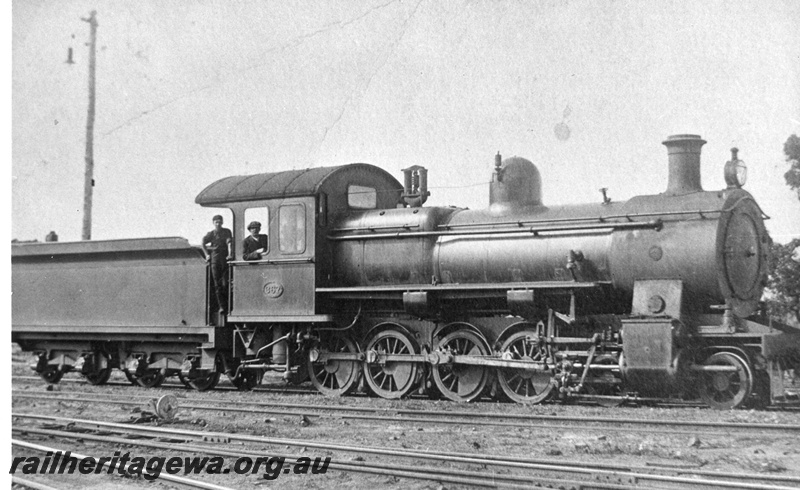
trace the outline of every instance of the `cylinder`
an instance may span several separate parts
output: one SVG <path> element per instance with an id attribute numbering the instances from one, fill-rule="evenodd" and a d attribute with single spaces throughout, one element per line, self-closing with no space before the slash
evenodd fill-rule
<path id="1" fill-rule="evenodd" d="M 669 166 L 667 195 L 679 195 L 702 191 L 700 169 L 701 146 L 707 142 L 698 135 L 683 134 L 670 136 L 662 143 L 667 146 Z"/>

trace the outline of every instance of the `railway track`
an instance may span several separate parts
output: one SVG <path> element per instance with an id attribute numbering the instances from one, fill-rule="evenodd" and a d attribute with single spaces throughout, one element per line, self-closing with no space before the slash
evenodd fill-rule
<path id="1" fill-rule="evenodd" d="M 708 408 L 705 404 L 694 401 L 654 399 L 630 396 L 625 398 L 591 395 L 584 398 L 576 395 L 575 402 L 579 404 L 583 403 L 594 404 L 598 402 L 602 403 L 609 403 L 613 406 L 624 404 L 653 406 L 658 407 L 695 408 Z M 287 395 L 298 395 L 321 396 L 320 392 L 311 387 L 295 386 L 282 386 L 283 381 L 276 381 L 275 384 L 261 384 L 254 387 L 249 391 Z M 196 391 L 182 383 L 165 382 L 157 387 L 161 389 L 184 391 Z M 764 410 L 795 412 L 800 410 L 799 406 L 787 404 L 767 407 Z M 44 381 L 38 376 L 31 376 L 17 375 L 12 377 L 12 381 L 18 381 L 40 384 Z M 78 384 L 84 386 L 94 386 L 82 377 L 71 378 L 65 376 L 58 383 L 65 383 Z M 241 391 L 227 380 L 222 380 L 212 391 Z M 127 380 L 105 382 L 105 386 L 126 387 L 137 389 L 142 388 L 137 385 L 133 385 Z M 412 394 L 407 398 L 426 400 L 430 398 L 424 395 Z M 349 395 L 353 397 L 368 396 L 364 393 L 355 392 Z M 476 401 L 495 402 L 490 397 Z"/>
<path id="2" fill-rule="evenodd" d="M 343 461 L 340 457 L 334 458 L 329 467 L 342 471 L 362 472 L 467 485 L 503 488 L 529 488 L 534 485 L 562 488 L 584 488 L 588 485 L 594 488 L 622 489 L 633 488 L 748 488 L 764 490 L 800 488 L 800 477 L 739 473 L 722 475 L 712 471 L 687 468 L 640 467 L 557 460 L 540 460 L 479 455 L 467 453 L 450 453 L 404 449 L 400 450 L 365 446 L 350 446 L 329 442 L 178 429 L 163 427 L 137 426 L 94 420 L 14 413 L 13 417 L 19 420 L 47 422 L 45 427 L 16 425 L 11 429 L 19 435 L 57 438 L 74 441 L 79 434 L 80 439 L 115 445 L 137 446 L 167 451 L 209 454 L 230 457 L 277 456 L 295 460 L 299 455 L 278 452 L 277 447 L 307 448 L 339 454 L 346 453 L 360 455 L 362 460 Z M 412 465 L 365 460 L 365 457 L 401 458 L 417 462 Z M 225 443 L 258 444 L 261 450 L 220 448 Z M 453 465 L 481 465 L 482 471 L 443 467 L 442 463 Z M 158 437 L 180 442 L 161 442 Z"/>
<path id="3" fill-rule="evenodd" d="M 800 424 L 775 424 L 689 421 L 672 419 L 647 419 L 612 417 L 585 417 L 527 414 L 515 414 L 494 411 L 488 412 L 424 410 L 293 403 L 225 400 L 224 405 L 215 405 L 202 400 L 198 403 L 190 397 L 180 399 L 180 407 L 184 409 L 212 411 L 311 417 L 398 423 L 447 425 L 452 424 L 464 425 L 470 423 L 496 427 L 519 427 L 543 429 L 561 429 L 606 431 L 612 428 L 616 431 L 654 433 L 703 435 L 739 433 L 755 431 L 791 437 L 800 433 Z M 112 395 L 91 393 L 47 394 L 12 391 L 13 397 L 45 401 L 134 405 L 146 404 L 155 397 L 144 395 L 127 395 L 116 397 Z"/>
<path id="4" fill-rule="evenodd" d="M 286 423 L 272 424 L 273 429 L 293 437 L 298 416 L 310 417 L 317 429 L 305 435 L 337 433 L 340 424 L 349 425 L 349 430 L 371 432 L 376 427 L 418 427 L 427 423 L 437 430 L 420 432 L 414 447 L 446 447 L 429 440 L 450 430 L 442 427 L 488 427 L 477 434 L 491 434 L 493 429 L 514 427 L 570 433 L 598 432 L 735 436 L 731 444 L 754 437 L 768 437 L 772 440 L 796 439 L 800 425 L 770 423 L 702 422 L 676 420 L 684 415 L 679 410 L 668 420 L 621 418 L 618 411 L 607 411 L 612 417 L 579 417 L 529 413 L 517 405 L 477 404 L 466 406 L 447 403 L 412 400 L 412 409 L 396 408 L 382 400 L 309 398 L 298 397 L 232 396 L 213 392 L 199 393 L 177 384 L 166 390 L 142 390 L 123 382 L 125 393 L 89 391 L 75 385 L 62 391 L 16 390 L 12 392 L 16 410 L 25 410 L 20 400 L 36 400 L 38 408 L 48 414 L 49 407 L 57 408 L 63 413 L 79 408 L 107 405 L 142 407 L 164 395 L 177 394 L 180 409 L 223 413 L 223 420 L 237 414 L 287 416 Z M 660 462 L 639 461 L 638 465 L 615 464 L 603 465 L 582 463 L 583 453 L 561 446 L 570 457 L 550 459 L 515 458 L 485 454 L 388 449 L 373 441 L 372 446 L 350 445 L 304 439 L 265 438 L 274 442 L 269 453 L 281 456 L 283 447 L 332 452 L 331 471 L 440 482 L 446 485 L 498 488 L 529 488 L 534 485 L 557 488 L 754 488 L 767 489 L 800 488 L 800 477 L 758 473 L 754 474 L 738 473 L 726 477 L 687 461 L 678 462 L 659 456 Z M 81 419 L 39 419 L 50 425 L 37 426 L 30 423 L 41 415 L 14 414 L 13 428 L 15 437 L 50 445 L 74 444 L 77 429 L 82 439 L 116 449 L 131 445 L 132 436 L 152 444 L 146 451 L 158 450 L 237 457 L 262 457 L 262 449 L 229 446 L 225 443 L 265 445 L 264 439 L 242 440 L 240 435 L 223 432 L 168 433 L 156 434 L 147 431 L 153 427 L 123 424 L 121 429 L 98 425 L 100 421 L 74 422 Z M 249 431 L 250 427 L 242 421 L 258 419 L 241 418 L 233 429 Z M 534 432 L 529 444 L 535 444 L 541 432 Z M 184 441 L 170 446 L 163 439 Z M 422 459 L 412 458 L 418 452 L 429 455 Z M 21 381 L 34 380 L 42 383 L 38 377 L 24 377 Z M 300 454 L 282 454 L 289 460 Z M 625 410 L 629 415 L 640 410 Z M 514 434 L 512 429 L 499 434 Z M 791 421 L 789 415 L 778 418 Z M 614 444 L 623 439 L 611 438 Z M 227 479 L 216 483 L 229 484 Z"/>
<path id="5" fill-rule="evenodd" d="M 258 385 L 250 391 L 284 394 L 303 395 L 321 395 L 319 392 L 311 388 L 293 387 L 286 387 L 267 385 Z M 77 384 L 85 386 L 94 386 L 82 377 L 74 378 L 64 377 L 58 383 L 66 383 Z M 179 390 L 193 390 L 180 383 L 165 382 L 159 386 L 160 389 Z M 12 381 L 20 381 L 41 384 L 43 381 L 41 377 L 37 376 L 12 376 Z M 215 391 L 240 391 L 227 380 L 221 380 L 219 385 L 214 388 Z M 111 386 L 138 388 L 125 379 L 120 381 L 109 381 L 104 385 Z"/>

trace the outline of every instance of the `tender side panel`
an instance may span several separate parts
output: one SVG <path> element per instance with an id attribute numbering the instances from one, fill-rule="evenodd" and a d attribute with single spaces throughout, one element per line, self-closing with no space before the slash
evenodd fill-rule
<path id="1" fill-rule="evenodd" d="M 72 244 L 65 244 L 62 248 L 48 243 L 48 255 L 23 252 L 12 255 L 12 322 L 14 332 L 31 331 L 52 326 L 96 328 L 111 327 L 142 327 L 203 327 L 205 323 L 205 294 L 206 266 L 201 253 L 187 243 L 185 247 L 163 247 L 153 240 L 132 241 L 127 240 L 117 246 L 107 246 L 98 251 L 89 248 L 81 249 Z M 141 247 L 149 242 L 153 247 Z"/>

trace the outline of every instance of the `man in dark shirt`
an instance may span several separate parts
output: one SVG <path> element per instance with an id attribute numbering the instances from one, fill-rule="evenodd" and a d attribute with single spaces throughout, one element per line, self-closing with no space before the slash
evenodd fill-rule
<path id="1" fill-rule="evenodd" d="M 242 243 L 243 249 L 243 256 L 244 260 L 260 260 L 264 254 L 268 251 L 268 236 L 260 234 L 261 224 L 257 221 L 253 221 L 247 226 L 250 233 L 248 237 L 244 239 Z"/>
<path id="2" fill-rule="evenodd" d="M 222 227 L 223 219 L 221 215 L 215 215 L 212 219 L 215 228 L 204 236 L 202 243 L 202 247 L 206 255 L 206 261 L 210 263 L 211 275 L 218 307 L 221 314 L 227 314 L 227 262 L 233 258 L 232 233 L 229 229 Z"/>

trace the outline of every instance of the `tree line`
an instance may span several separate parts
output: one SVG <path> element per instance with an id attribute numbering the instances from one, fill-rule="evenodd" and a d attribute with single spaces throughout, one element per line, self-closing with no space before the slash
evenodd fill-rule
<path id="1" fill-rule="evenodd" d="M 796 324 L 800 324 L 800 238 L 796 238 L 785 244 L 772 242 L 769 264 L 769 273 L 766 300 L 770 316 L 780 321 L 786 321 Z M 800 138 L 793 133 L 784 144 L 784 153 L 790 168 L 784 175 L 786 183 L 792 190 L 796 192 L 800 201 Z"/>

